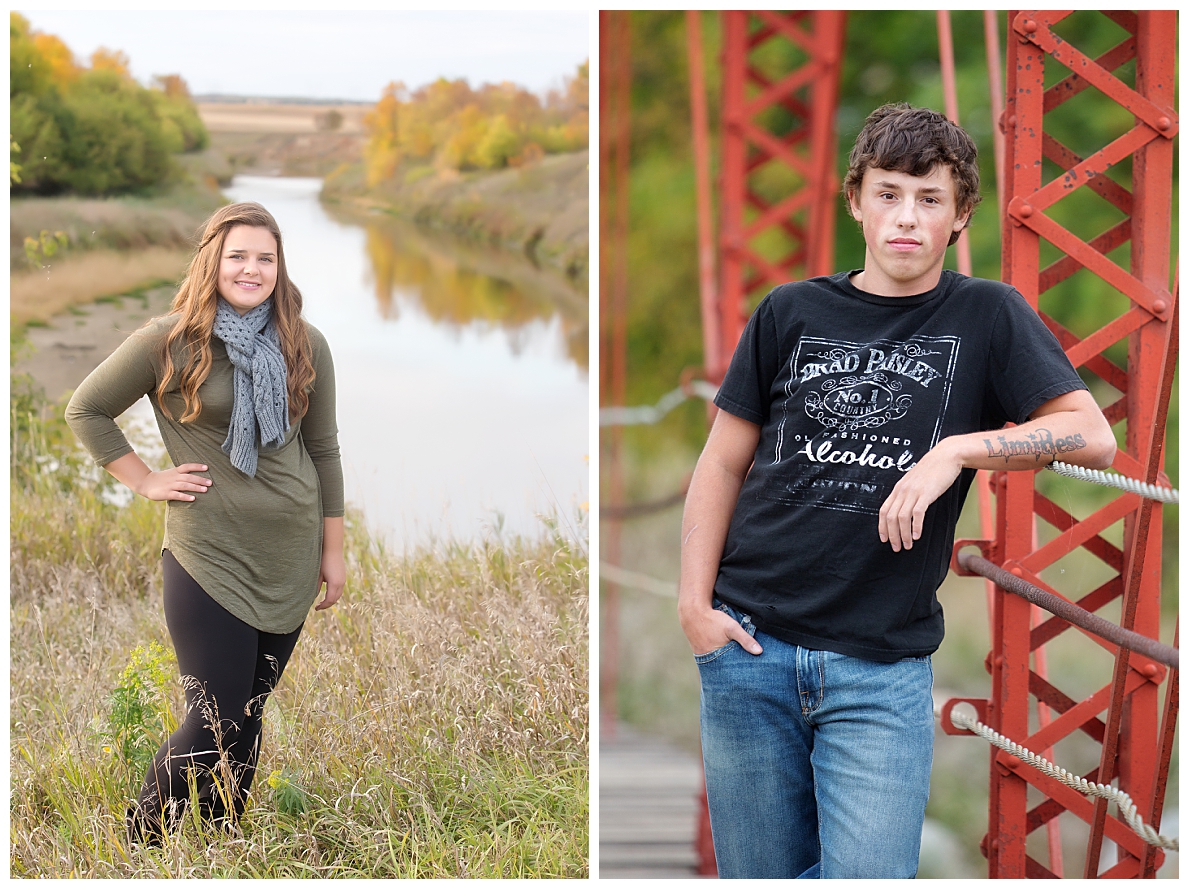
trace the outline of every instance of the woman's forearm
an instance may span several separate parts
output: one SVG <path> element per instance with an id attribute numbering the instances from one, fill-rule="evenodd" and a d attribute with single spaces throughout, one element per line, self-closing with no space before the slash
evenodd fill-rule
<path id="1" fill-rule="evenodd" d="M 106 464 L 103 468 L 116 479 L 135 492 L 140 493 L 140 487 L 144 480 L 152 471 L 135 452 L 130 452 Z"/>
<path id="2" fill-rule="evenodd" d="M 340 517 L 324 517 L 323 538 L 320 574 L 318 584 L 318 590 L 325 584 L 326 591 L 323 600 L 315 605 L 315 610 L 323 610 L 335 604 L 343 594 L 346 577 L 344 554 L 344 518 Z"/>
<path id="3" fill-rule="evenodd" d="M 342 557 L 344 550 L 344 517 L 324 517 L 323 542 L 323 554 L 334 554 Z"/>

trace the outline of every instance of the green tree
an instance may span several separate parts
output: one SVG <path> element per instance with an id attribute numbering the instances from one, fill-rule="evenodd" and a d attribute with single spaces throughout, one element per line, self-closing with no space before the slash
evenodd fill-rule
<path id="1" fill-rule="evenodd" d="M 71 125 L 66 129 L 67 142 L 63 154 L 67 166 L 59 175 L 68 190 L 85 194 L 101 194 L 142 188 L 164 182 L 171 170 L 170 147 L 152 98 L 147 91 L 110 70 L 86 72 L 66 97 L 64 104 Z"/>
<path id="2" fill-rule="evenodd" d="M 13 139 L 10 132 L 10 183 L 18 183 L 22 180 L 20 176 L 21 168 L 16 162 L 11 159 L 14 153 L 19 155 L 20 148 L 17 142 Z"/>
<path id="3" fill-rule="evenodd" d="M 121 52 L 100 49 L 92 55 L 92 68 L 78 68 L 65 44 L 58 37 L 31 31 L 26 20 L 14 12 L 10 16 L 10 132 L 17 149 L 10 150 L 11 162 L 20 166 L 20 179 L 9 181 L 13 193 L 51 193 L 108 194 L 150 188 L 167 182 L 178 171 L 170 155 L 183 151 L 199 150 L 207 146 L 209 138 L 183 80 L 175 74 L 156 78 L 156 89 L 145 89 L 129 76 L 127 56 Z"/>
<path id="4" fill-rule="evenodd" d="M 149 92 L 152 98 L 156 114 L 160 121 L 171 152 L 175 153 L 201 151 L 209 145 L 209 135 L 200 117 L 184 80 L 177 74 L 155 76 L 153 88 Z"/>
<path id="5" fill-rule="evenodd" d="M 501 168 L 507 165 L 509 159 L 518 153 L 522 142 L 521 138 L 513 129 L 506 115 L 500 113 L 488 123 L 486 131 L 475 148 L 474 153 L 475 163 L 482 168 Z"/>
<path id="6" fill-rule="evenodd" d="M 56 94 L 40 100 L 32 94 L 21 94 L 12 98 L 10 105 L 10 125 L 12 138 L 20 147 L 16 152 L 15 159 L 21 170 L 20 190 L 38 192 L 57 190 L 57 174 L 63 167 L 64 142 L 59 122 L 64 110 Z"/>

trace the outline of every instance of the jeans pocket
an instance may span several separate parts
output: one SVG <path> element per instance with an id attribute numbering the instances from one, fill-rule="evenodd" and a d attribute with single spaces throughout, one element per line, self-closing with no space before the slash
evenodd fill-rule
<path id="1" fill-rule="evenodd" d="M 740 624 L 748 634 L 754 637 L 756 629 L 749 615 L 743 613 L 715 597 L 712 602 L 714 608 L 726 614 Z M 700 666 L 710 662 L 725 654 L 735 648 L 741 647 L 737 641 L 731 640 L 724 645 L 709 652 L 694 655 L 696 664 Z"/>
<path id="2" fill-rule="evenodd" d="M 703 654 L 698 654 L 694 656 L 696 664 L 701 666 L 710 662 L 725 654 L 733 648 L 739 647 L 739 643 L 731 639 L 726 645 Z"/>

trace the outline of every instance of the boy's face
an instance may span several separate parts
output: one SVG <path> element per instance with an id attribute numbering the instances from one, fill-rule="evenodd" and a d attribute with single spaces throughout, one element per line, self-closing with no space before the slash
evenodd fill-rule
<path id="1" fill-rule="evenodd" d="M 946 248 L 951 235 L 965 226 L 970 212 L 959 215 L 952 172 L 948 165 L 939 165 L 924 177 L 869 167 L 857 192 L 850 195 L 851 213 L 862 227 L 866 244 L 865 266 L 862 274 L 854 278 L 855 285 L 869 293 L 888 296 L 906 296 L 926 292 L 936 286 L 942 270 Z"/>

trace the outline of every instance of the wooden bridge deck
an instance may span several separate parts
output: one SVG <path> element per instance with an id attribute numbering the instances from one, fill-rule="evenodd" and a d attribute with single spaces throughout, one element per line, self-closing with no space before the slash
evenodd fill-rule
<path id="1" fill-rule="evenodd" d="M 698 812 L 697 803 L 702 781 L 700 764 L 696 758 L 665 741 L 643 736 L 629 727 L 617 726 L 613 737 L 605 733 L 600 745 L 599 874 L 601 878 L 697 878 L 694 845 Z"/>

